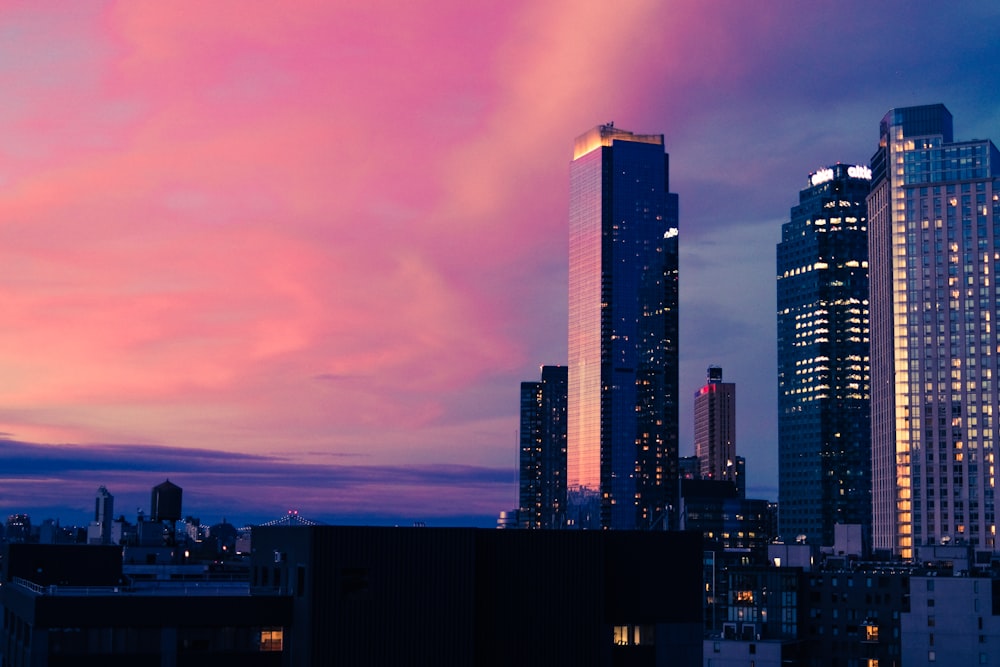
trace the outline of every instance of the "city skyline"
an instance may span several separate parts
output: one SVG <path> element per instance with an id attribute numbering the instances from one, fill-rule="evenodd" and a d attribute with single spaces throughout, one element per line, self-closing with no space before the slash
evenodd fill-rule
<path id="1" fill-rule="evenodd" d="M 202 487 L 218 507 L 238 505 L 268 517 L 288 509 L 445 521 L 456 513 L 483 518 L 516 506 L 518 383 L 544 365 L 566 364 L 567 179 L 573 136 L 610 119 L 637 132 L 663 133 L 671 162 L 671 190 L 680 195 L 680 415 L 691 415 L 691 393 L 709 364 L 719 364 L 741 388 L 740 453 L 747 458 L 747 496 L 776 498 L 777 462 L 773 249 L 788 211 L 788 196 L 831 159 L 866 165 L 877 140 L 876 123 L 888 109 L 941 102 L 960 120 L 962 140 L 1000 136 L 1000 90 L 991 27 L 1000 16 L 994 3 L 970 3 L 946 13 L 928 3 L 844 4 L 805 11 L 793 2 L 771 2 L 766 11 L 736 2 L 634 3 L 610 13 L 601 3 L 512 3 L 480 10 L 455 1 L 403 8 L 259 5 L 252 14 L 229 5 L 25 6 L 4 10 L 0 70 L 11 101 L 0 114 L 0 276 L 7 316 L 0 333 L 1 510 L 73 509 L 86 518 L 101 483 L 128 509 L 129 483 L 143 491 L 166 476 L 195 493 Z M 909 49 L 928 24 L 964 40 Z M 693 452 L 690 420 L 681 417 L 680 454 Z"/>

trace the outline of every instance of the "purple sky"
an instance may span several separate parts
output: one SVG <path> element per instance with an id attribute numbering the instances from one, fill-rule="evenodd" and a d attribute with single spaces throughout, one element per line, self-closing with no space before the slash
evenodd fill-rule
<path id="1" fill-rule="evenodd" d="M 879 120 L 890 107 L 944 102 L 955 116 L 956 139 L 1000 138 L 1000 5 L 991 0 L 944 5 L 927 1 L 811 3 L 684 0 L 608 3 L 543 0 L 492 3 L 485 9 L 459 1 L 421 3 L 237 2 L 15 3 L 0 13 L 0 292 L 0 432 L 0 512 L 85 521 L 98 485 L 106 484 L 130 518 L 164 476 L 185 488 L 185 509 L 206 519 L 260 520 L 295 508 L 320 520 L 486 524 L 514 503 L 518 384 L 538 377 L 539 365 L 566 363 L 567 170 L 574 136 L 606 121 L 640 133 L 664 133 L 681 210 L 681 454 L 692 453 L 692 396 L 712 363 L 738 386 L 738 451 L 747 457 L 749 494 L 777 498 L 774 244 L 809 171 L 837 162 L 867 163 L 877 144 Z"/>

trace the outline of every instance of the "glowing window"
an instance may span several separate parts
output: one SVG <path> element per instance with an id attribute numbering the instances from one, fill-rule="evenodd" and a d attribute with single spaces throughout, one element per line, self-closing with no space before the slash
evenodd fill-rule
<path id="1" fill-rule="evenodd" d="M 615 625 L 613 628 L 613 640 L 615 645 L 620 646 L 627 646 L 650 645 L 654 644 L 654 627 L 650 625 Z"/>
<path id="2" fill-rule="evenodd" d="M 283 649 L 283 628 L 266 628 L 261 630 L 260 635 L 260 651 L 265 652 L 281 652 Z"/>

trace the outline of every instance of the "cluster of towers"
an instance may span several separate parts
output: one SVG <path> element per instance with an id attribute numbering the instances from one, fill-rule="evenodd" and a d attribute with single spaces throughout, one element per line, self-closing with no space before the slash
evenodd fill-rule
<path id="1" fill-rule="evenodd" d="M 123 516 L 116 518 L 114 512 L 114 497 L 104 485 L 100 486 L 95 497 L 95 506 L 94 519 L 88 527 L 88 544 L 119 544 L 127 541 L 150 544 L 173 543 L 177 523 L 181 518 L 183 490 L 178 486 L 166 480 L 152 488 L 150 499 L 150 514 L 149 518 L 140 510 L 136 526 L 128 526 Z"/>
<path id="2" fill-rule="evenodd" d="M 959 541 L 991 551 L 996 547 L 994 417 L 1000 409 L 1000 395 L 992 373 L 1000 371 L 1000 341 L 996 329 L 1000 306 L 1000 155 L 990 140 L 954 142 L 951 113 L 939 104 L 890 110 L 881 122 L 879 144 L 869 166 L 837 164 L 811 173 L 777 245 L 779 531 L 784 537 L 831 545 L 837 524 L 861 524 L 867 542 L 877 549 L 910 559 L 916 547 Z M 669 162 L 661 135 L 637 135 L 606 124 L 577 137 L 570 172 L 569 366 L 543 368 L 541 381 L 522 384 L 520 520 L 521 526 L 641 529 L 674 527 L 679 488 L 678 418 L 678 197 L 669 190 Z M 742 481 L 742 462 L 735 452 L 735 384 L 722 382 L 721 368 L 710 367 L 707 384 L 695 394 L 695 449 L 701 478 Z"/>

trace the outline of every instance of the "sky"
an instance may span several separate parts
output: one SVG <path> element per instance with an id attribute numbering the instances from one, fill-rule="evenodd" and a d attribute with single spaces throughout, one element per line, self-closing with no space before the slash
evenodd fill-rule
<path id="1" fill-rule="evenodd" d="M 184 510 L 205 520 L 262 521 L 294 510 L 327 522 L 487 526 L 515 504 L 519 382 L 538 379 L 541 364 L 566 364 L 568 171 L 574 137 L 601 123 L 666 137 L 671 190 L 680 196 L 681 455 L 692 454 L 693 395 L 713 363 L 737 386 L 737 451 L 747 458 L 748 496 L 777 499 L 775 245 L 810 171 L 839 162 L 867 164 L 878 143 L 878 122 L 889 108 L 941 102 L 955 115 L 955 139 L 1000 138 L 1000 5 L 990 0 L 805 3 L 789 0 L 640 0 L 609 4 L 593 0 L 255 2 L 0 2 L 0 459 L 0 513 L 29 512 L 34 520 L 88 521 L 98 485 L 107 485 L 127 519 L 148 505 L 150 488 L 167 478 L 184 488 Z"/>

